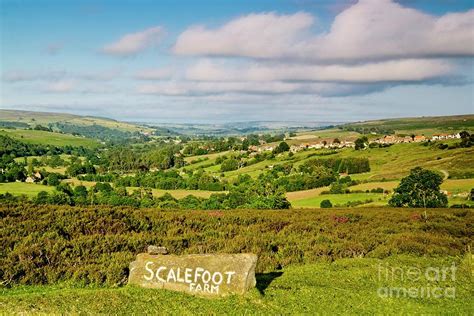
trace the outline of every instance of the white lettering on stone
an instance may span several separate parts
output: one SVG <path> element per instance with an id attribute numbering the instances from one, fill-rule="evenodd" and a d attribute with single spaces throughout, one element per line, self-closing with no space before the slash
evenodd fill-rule
<path id="1" fill-rule="evenodd" d="M 167 282 L 171 282 L 169 281 L 173 280 L 173 282 L 176 282 L 176 277 L 175 273 L 173 269 L 170 269 L 167 277 Z"/>
<path id="2" fill-rule="evenodd" d="M 146 263 L 145 268 L 150 274 L 150 276 L 144 276 L 145 280 L 150 281 L 153 279 L 154 275 L 153 270 L 149 268 L 149 265 L 151 265 L 154 263 L 150 261 Z"/>
<path id="3" fill-rule="evenodd" d="M 227 275 L 227 284 L 230 284 L 231 282 L 231 280 L 232 276 L 237 272 L 233 271 L 230 271 L 223 273 Z"/>
<path id="4" fill-rule="evenodd" d="M 205 270 L 202 275 L 202 279 L 203 283 L 207 284 L 207 282 L 208 284 L 211 278 L 211 275 L 209 271 Z"/>
<path id="5" fill-rule="evenodd" d="M 196 283 L 198 279 L 201 275 L 201 273 L 205 271 L 206 270 L 200 267 L 197 267 L 195 270 L 194 282 Z"/>
<path id="6" fill-rule="evenodd" d="M 166 282 L 166 280 L 160 277 L 160 272 L 167 269 L 166 267 L 162 266 L 161 266 L 157 269 L 156 273 L 156 277 L 158 280 L 158 281 L 162 282 Z"/>
<path id="7" fill-rule="evenodd" d="M 185 283 L 191 283 L 192 281 L 191 282 L 192 273 L 193 269 L 189 268 L 186 268 L 185 271 Z"/>
<path id="8" fill-rule="evenodd" d="M 219 271 L 212 272 L 201 267 L 191 268 L 169 268 L 165 266 L 160 266 L 154 271 L 153 266 L 154 262 L 148 261 L 145 265 L 146 274 L 143 276 L 145 280 L 152 281 L 155 277 L 158 282 L 166 283 L 172 282 L 189 284 L 189 291 L 194 292 L 202 292 L 214 294 L 219 294 L 220 286 L 223 283 L 230 284 L 236 272 L 232 271 L 219 272 Z"/>
<path id="9" fill-rule="evenodd" d="M 215 272 L 212 277 L 212 282 L 217 285 L 220 285 L 222 282 L 223 281 L 223 277 L 221 273 L 219 272 Z M 216 276 L 220 277 L 219 278 L 218 281 L 216 280 Z"/>

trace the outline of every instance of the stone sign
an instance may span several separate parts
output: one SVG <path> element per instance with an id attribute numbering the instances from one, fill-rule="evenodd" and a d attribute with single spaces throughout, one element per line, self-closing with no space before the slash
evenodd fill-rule
<path id="1" fill-rule="evenodd" d="M 176 255 L 165 255 L 157 254 L 143 253 L 137 255 L 136 261 L 130 263 L 130 272 L 128 284 L 133 284 L 149 288 L 156 288 L 180 291 L 203 296 L 223 296 L 231 294 L 242 294 L 256 285 L 255 270 L 257 260 L 257 256 L 253 254 L 204 254 L 184 255 L 180 256 Z"/>

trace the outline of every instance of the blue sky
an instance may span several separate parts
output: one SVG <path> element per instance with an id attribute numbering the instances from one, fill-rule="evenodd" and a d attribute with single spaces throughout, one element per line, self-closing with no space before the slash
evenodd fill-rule
<path id="1" fill-rule="evenodd" d="M 221 122 L 259 120 L 290 121 L 347 121 L 391 117 L 474 113 L 473 59 L 474 51 L 474 6 L 472 1 L 441 0 L 437 1 L 405 0 L 318 1 L 314 0 L 250 1 L 39 1 L 2 0 L 1 5 L 0 108 L 35 110 L 106 116 L 123 120 L 161 122 Z"/>

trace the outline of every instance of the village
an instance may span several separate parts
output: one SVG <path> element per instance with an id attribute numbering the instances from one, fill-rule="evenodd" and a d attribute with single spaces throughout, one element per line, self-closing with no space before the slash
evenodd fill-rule
<path id="1" fill-rule="evenodd" d="M 373 144 L 388 145 L 406 143 L 418 143 L 430 141 L 436 141 L 454 139 L 460 139 L 461 137 L 460 133 L 453 134 L 435 134 L 430 137 L 422 135 L 411 135 L 407 136 L 393 135 L 385 135 L 384 137 L 373 139 L 368 141 L 368 144 Z M 290 152 L 296 153 L 297 152 L 309 149 L 330 149 L 355 148 L 355 137 L 354 137 L 341 140 L 337 138 L 332 139 L 322 139 L 317 141 L 307 142 L 300 144 L 294 144 L 290 146 Z M 262 143 L 261 146 L 250 146 L 248 151 L 255 152 L 264 152 L 273 151 L 276 147 L 276 145 Z M 286 138 L 285 140 L 291 140 L 291 138 Z"/>

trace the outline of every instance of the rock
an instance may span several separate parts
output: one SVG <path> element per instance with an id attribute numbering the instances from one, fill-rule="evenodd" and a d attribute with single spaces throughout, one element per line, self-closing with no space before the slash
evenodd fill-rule
<path id="1" fill-rule="evenodd" d="M 152 255 L 147 253 L 137 254 L 136 260 L 130 264 L 130 273 L 128 283 L 148 288 L 152 288 L 165 289 L 184 292 L 197 295 L 210 297 L 215 296 L 225 296 L 231 294 L 243 294 L 256 285 L 255 273 L 255 269 L 257 261 L 257 256 L 253 254 L 204 254 L 184 255 L 180 256 L 174 255 Z"/>
<path id="2" fill-rule="evenodd" d="M 168 254 L 167 248 L 165 247 L 163 247 L 151 245 L 147 247 L 147 253 L 153 255 L 164 255 Z"/>

